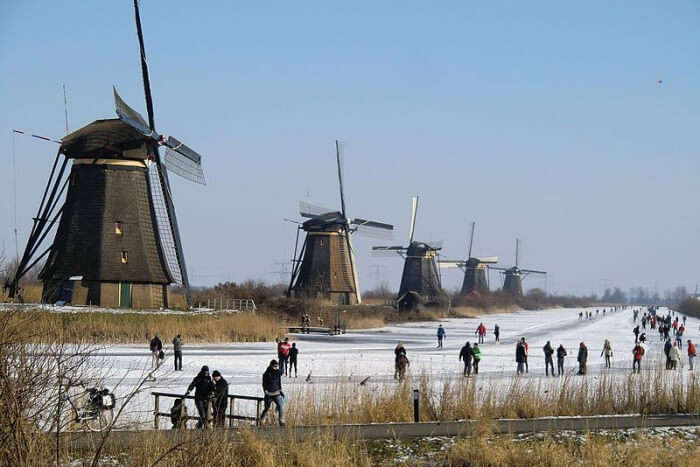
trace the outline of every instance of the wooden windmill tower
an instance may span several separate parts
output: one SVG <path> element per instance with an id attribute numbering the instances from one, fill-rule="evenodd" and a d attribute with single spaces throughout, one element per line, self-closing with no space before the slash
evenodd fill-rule
<path id="1" fill-rule="evenodd" d="M 466 260 L 442 260 L 439 262 L 440 268 L 460 268 L 464 273 L 464 278 L 460 294 L 464 295 L 473 293 L 484 294 L 489 292 L 489 288 L 487 270 L 490 264 L 496 264 L 498 261 L 498 257 L 472 257 L 472 251 L 475 229 L 475 222 L 472 222 Z"/>
<path id="2" fill-rule="evenodd" d="M 412 197 L 412 208 L 409 235 L 409 241 L 407 246 L 375 246 L 372 250 L 381 254 L 387 252 L 397 254 L 404 258 L 404 265 L 399 292 L 396 300 L 398 308 L 403 311 L 415 309 L 420 305 L 438 303 L 444 296 L 441 285 L 441 279 L 436 261 L 436 257 L 441 249 L 440 244 L 414 241 L 415 227 L 419 197 Z"/>
<path id="3" fill-rule="evenodd" d="M 547 272 L 538 270 L 526 269 L 521 269 L 519 266 L 519 260 L 520 240 L 516 239 L 515 261 L 515 265 L 509 268 L 491 267 L 491 269 L 499 270 L 504 276 L 503 288 L 502 290 L 516 297 L 523 296 L 522 280 L 530 274 L 543 275 Z"/>
<path id="4" fill-rule="evenodd" d="M 168 169 L 192 181 L 204 184 L 200 155 L 176 139 L 159 134 L 155 128 L 153 105 L 137 0 L 134 5 L 148 118 L 148 122 L 125 103 L 114 88 L 114 96 L 117 118 L 95 121 L 62 138 L 33 227 L 13 279 L 6 284 L 11 297 L 15 295 L 19 280 L 39 261 L 46 257 L 46 262 L 40 274 L 43 284 L 42 301 L 117 307 L 154 308 L 167 306 L 167 286 L 173 282 L 182 285 L 189 305 L 190 298 L 188 277 L 168 175 Z M 57 221 L 58 225 L 53 243 L 42 251 L 41 246 Z M 71 160 L 70 174 L 66 175 L 66 168 Z M 161 146 L 166 147 L 163 156 L 159 150 Z M 65 191 L 64 203 L 60 202 Z"/>
<path id="5" fill-rule="evenodd" d="M 392 231 L 393 225 L 357 218 L 349 219 L 346 214 L 342 161 L 343 157 L 343 144 L 336 140 L 336 160 L 337 164 L 340 196 L 340 211 L 321 208 L 305 203 L 300 203 L 300 215 L 308 220 L 299 225 L 297 232 L 297 242 L 294 255 L 294 265 L 287 295 L 302 298 L 324 298 L 338 304 L 360 304 L 361 300 L 355 257 L 350 235 L 359 230 Z M 300 229 L 306 233 L 302 248 L 298 251 L 298 236 Z"/>

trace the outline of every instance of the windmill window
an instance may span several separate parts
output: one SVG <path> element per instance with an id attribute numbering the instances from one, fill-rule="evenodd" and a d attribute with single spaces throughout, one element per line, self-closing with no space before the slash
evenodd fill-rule
<path id="1" fill-rule="evenodd" d="M 115 222 L 114 225 L 114 231 L 115 235 L 120 237 L 123 236 L 123 226 L 121 222 Z"/>
<path id="2" fill-rule="evenodd" d="M 121 251 L 121 263 L 123 264 L 127 264 L 128 262 L 128 252 L 126 251 Z"/>
<path id="3" fill-rule="evenodd" d="M 325 243 L 323 239 L 320 239 L 319 244 L 320 248 L 321 247 L 325 246 Z"/>

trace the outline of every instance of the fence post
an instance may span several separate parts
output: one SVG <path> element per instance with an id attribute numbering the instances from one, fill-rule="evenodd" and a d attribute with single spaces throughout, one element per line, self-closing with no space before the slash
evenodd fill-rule
<path id="1" fill-rule="evenodd" d="M 261 402 L 258 398 L 258 400 L 256 400 L 256 423 L 255 421 L 256 426 L 259 426 L 261 421 L 260 418 L 260 406 Z"/>
<path id="2" fill-rule="evenodd" d="M 414 389 L 413 392 L 413 400 L 414 418 L 414 422 L 416 423 L 420 422 L 420 413 L 419 409 L 420 399 L 420 394 L 418 389 Z"/>
<path id="3" fill-rule="evenodd" d="M 229 413 L 230 411 L 229 426 L 231 428 L 233 428 L 234 422 L 234 417 L 233 419 L 234 413 L 235 396 L 229 396 L 230 398 L 230 404 Z"/>
<path id="4" fill-rule="evenodd" d="M 157 431 L 159 428 L 159 396 L 158 394 L 154 394 L 155 398 L 154 409 L 154 427 Z"/>

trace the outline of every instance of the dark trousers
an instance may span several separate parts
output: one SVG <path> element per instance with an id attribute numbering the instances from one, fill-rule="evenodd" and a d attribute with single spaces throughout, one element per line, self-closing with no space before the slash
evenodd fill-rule
<path id="1" fill-rule="evenodd" d="M 281 374 L 287 376 L 288 372 L 288 357 L 284 356 L 280 356 L 279 359 L 279 366 Z"/>
<path id="2" fill-rule="evenodd" d="M 564 375 L 564 359 L 562 358 L 558 358 L 557 365 L 557 374 L 560 375 Z"/>
<path id="3" fill-rule="evenodd" d="M 225 418 L 227 407 L 227 403 L 225 402 L 218 405 L 214 405 L 213 409 L 214 425 L 218 427 L 223 427 L 225 424 Z"/>
<path id="4" fill-rule="evenodd" d="M 546 357 L 545 360 L 546 376 L 549 376 L 549 371 L 551 368 L 551 375 L 554 376 L 554 370 L 553 361 L 551 357 Z"/>
<path id="5" fill-rule="evenodd" d="M 586 361 L 579 361 L 579 374 L 582 375 L 586 374 Z"/>
<path id="6" fill-rule="evenodd" d="M 281 395 L 272 396 L 264 395 L 264 409 L 260 416 L 260 422 L 264 419 L 270 407 L 273 402 L 275 403 L 279 421 L 280 425 L 284 425 L 284 413 L 283 406 L 284 402 Z"/>
<path id="7" fill-rule="evenodd" d="M 297 359 L 295 358 L 289 360 L 289 375 L 291 376 L 292 370 L 293 368 L 294 372 L 296 378 L 298 372 L 297 363 Z"/>
<path id="8" fill-rule="evenodd" d="M 479 366 L 479 364 L 480 360 L 475 359 L 473 365 L 474 370 L 474 374 L 478 374 Z"/>
<path id="9" fill-rule="evenodd" d="M 199 420 L 198 427 L 204 429 L 207 425 L 207 415 L 208 399 L 195 399 L 195 403 L 197 411 L 199 416 Z"/>
<path id="10" fill-rule="evenodd" d="M 607 368 L 611 368 L 611 360 L 609 355 L 605 355 L 605 367 Z"/>
<path id="11" fill-rule="evenodd" d="M 439 336 L 438 339 L 438 348 L 443 348 L 443 337 Z"/>
<path id="12" fill-rule="evenodd" d="M 181 371 L 182 369 L 182 351 L 175 351 L 174 354 L 174 361 L 175 371 Z"/>
<path id="13" fill-rule="evenodd" d="M 481 344 L 485 343 L 484 342 L 484 336 L 483 334 L 479 334 L 478 337 L 478 342 Z"/>
<path id="14" fill-rule="evenodd" d="M 640 373 L 641 367 L 641 360 L 634 359 L 633 362 L 633 372 Z"/>
<path id="15" fill-rule="evenodd" d="M 471 375 L 472 365 L 471 361 L 467 362 L 466 360 L 464 363 L 464 376 L 469 376 Z"/>
<path id="16" fill-rule="evenodd" d="M 495 342 L 500 342 L 499 337 L 499 333 L 496 333 L 495 336 Z"/>

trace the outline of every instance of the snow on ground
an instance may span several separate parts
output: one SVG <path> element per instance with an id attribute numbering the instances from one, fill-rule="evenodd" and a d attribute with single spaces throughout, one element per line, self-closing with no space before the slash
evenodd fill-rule
<path id="1" fill-rule="evenodd" d="M 408 323 L 376 329 L 351 331 L 340 336 L 289 334 L 290 339 L 299 347 L 299 378 L 283 378 L 283 389 L 289 398 L 309 384 L 323 385 L 356 384 L 368 375 L 374 387 L 396 384 L 393 378 L 393 349 L 400 340 L 406 347 L 413 375 L 428 374 L 434 382 L 460 378 L 463 366 L 458 360 L 459 351 L 466 341 L 476 342 L 475 328 L 483 321 L 488 331 L 478 378 L 496 382 L 511 381 L 515 374 L 515 341 L 524 336 L 529 344 L 529 373 L 522 377 L 538 381 L 545 380 L 543 346 L 548 339 L 555 348 L 561 343 L 568 351 L 566 362 L 567 371 L 574 372 L 579 342 L 584 341 L 589 351 L 589 377 L 596 377 L 602 372 L 623 375 L 631 373 L 632 351 L 634 344 L 632 309 L 597 314 L 593 308 L 594 320 L 579 320 L 580 309 L 558 309 L 485 315 L 474 319 L 446 319 L 441 321 L 447 333 L 443 349 L 436 349 L 437 322 Z M 139 420 L 145 426 L 152 422 L 153 399 L 150 391 L 183 393 L 202 365 L 208 365 L 211 371 L 219 370 L 230 384 L 229 393 L 262 396 L 261 376 L 270 360 L 276 357 L 276 343 L 185 344 L 183 351 L 183 372 L 173 372 L 171 336 L 161 336 L 165 346 L 166 360 L 160 369 L 155 382 L 149 383 L 149 391 L 138 395 L 129 406 L 128 420 Z M 105 346 L 93 359 L 93 365 L 109 375 L 104 386 L 114 389 L 118 396 L 126 394 L 152 362 L 147 341 L 141 345 L 121 345 Z M 663 356 L 662 344 L 657 331 L 647 329 L 648 343 L 642 371 L 657 367 Z M 612 370 L 604 370 L 601 352 L 605 338 L 611 341 L 614 353 Z M 689 338 L 696 342 L 700 341 L 700 319 L 688 318 L 684 343 Z M 501 327 L 501 344 L 494 343 L 493 328 L 496 323 Z M 167 398 L 161 405 L 161 411 L 168 411 L 173 400 Z M 304 381 L 310 372 L 311 383 Z M 550 378 L 549 384 L 559 384 Z"/>

